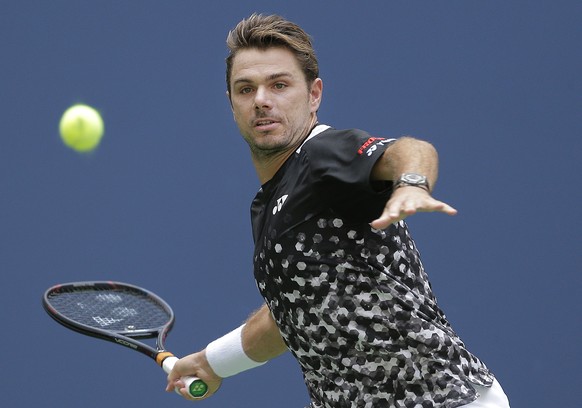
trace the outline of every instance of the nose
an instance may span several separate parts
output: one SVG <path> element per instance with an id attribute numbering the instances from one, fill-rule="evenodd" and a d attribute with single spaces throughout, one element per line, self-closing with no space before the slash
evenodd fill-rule
<path id="1" fill-rule="evenodd" d="M 269 94 L 267 90 L 263 87 L 258 87 L 255 93 L 255 108 L 256 110 L 265 109 L 269 109 L 272 105 L 271 99 Z"/>

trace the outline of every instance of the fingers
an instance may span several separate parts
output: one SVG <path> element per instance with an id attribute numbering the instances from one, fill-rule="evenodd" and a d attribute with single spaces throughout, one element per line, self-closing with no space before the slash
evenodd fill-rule
<path id="1" fill-rule="evenodd" d="M 201 396 L 194 396 L 190 393 L 190 389 L 184 381 L 180 379 L 174 381 L 168 380 L 168 383 L 166 387 L 166 392 L 175 392 L 182 397 L 188 400 L 193 401 L 199 401 L 205 399 L 209 397 L 215 393 L 219 386 L 218 385 L 211 387 L 207 384 L 208 388 L 207 392 Z M 215 383 L 215 381 L 210 383 Z"/>
<path id="2" fill-rule="evenodd" d="M 178 360 L 169 374 L 167 378 L 167 384 L 165 390 L 168 392 L 176 392 L 184 398 L 193 401 L 197 401 L 205 399 L 215 393 L 221 385 L 222 379 L 215 374 L 209 366 L 205 356 L 204 352 L 200 352 L 189 355 Z M 202 397 L 193 397 L 190 393 L 189 388 L 185 382 L 185 377 L 193 377 L 197 377 L 203 381 L 208 387 L 207 393 Z"/>
<path id="3" fill-rule="evenodd" d="M 390 214 L 385 211 L 382 216 L 375 220 L 370 223 L 371 227 L 378 229 L 384 229 L 393 224 L 400 221 L 405 218 L 406 218 L 407 214 Z"/>
<path id="4" fill-rule="evenodd" d="M 390 199 L 387 203 L 383 212 L 379 218 L 369 224 L 374 228 L 379 229 L 383 229 L 394 223 L 398 222 L 418 212 L 441 212 L 450 215 L 457 215 L 457 210 L 451 206 L 443 202 L 437 200 L 431 197 L 429 193 L 421 189 L 414 187 L 406 187 L 396 190 Z"/>
<path id="5" fill-rule="evenodd" d="M 168 378 L 167 386 L 166 387 L 165 391 L 168 392 L 172 392 L 176 391 L 177 388 L 178 390 L 184 387 L 184 383 L 179 380 L 175 380 Z"/>

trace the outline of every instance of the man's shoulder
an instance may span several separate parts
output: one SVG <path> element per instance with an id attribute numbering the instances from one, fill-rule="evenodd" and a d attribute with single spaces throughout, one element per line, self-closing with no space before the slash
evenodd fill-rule
<path id="1" fill-rule="evenodd" d="M 298 153 L 303 150 L 309 154 L 311 152 L 318 152 L 334 150 L 340 150 L 347 153 L 352 152 L 357 155 L 369 156 L 370 150 L 374 151 L 377 147 L 391 143 L 396 139 L 382 136 L 374 136 L 364 130 L 356 128 L 342 129 L 337 129 L 323 124 L 326 128 L 310 135 L 303 144 L 297 151 Z"/>
<path id="2" fill-rule="evenodd" d="M 317 149 L 324 145 L 328 147 L 330 143 L 336 145 L 344 143 L 350 144 L 362 140 L 366 140 L 371 137 L 366 131 L 354 128 L 348 129 L 337 129 L 327 125 L 317 125 L 298 150 L 299 153 L 303 149 L 311 150 L 312 149 Z"/>
<path id="3" fill-rule="evenodd" d="M 339 129 L 325 125 L 321 125 L 326 127 L 321 130 L 317 135 L 323 138 L 336 137 L 366 137 L 370 136 L 368 132 L 364 130 L 356 128 L 351 128 Z M 317 140 L 317 137 L 312 138 Z"/>

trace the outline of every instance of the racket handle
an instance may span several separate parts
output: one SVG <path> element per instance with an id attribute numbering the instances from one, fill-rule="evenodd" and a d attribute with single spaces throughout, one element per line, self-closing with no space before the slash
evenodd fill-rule
<path id="1" fill-rule="evenodd" d="M 189 394 L 194 398 L 202 398 L 206 395 L 208 391 L 208 387 L 206 383 L 202 380 L 196 377 L 192 376 L 185 376 L 180 378 L 184 383 L 186 388 L 189 390 Z M 170 356 L 165 358 L 162 364 L 162 367 L 167 374 L 169 374 L 178 360 L 178 358 L 174 356 Z M 174 390 L 180 395 L 181 395 L 178 388 Z"/>

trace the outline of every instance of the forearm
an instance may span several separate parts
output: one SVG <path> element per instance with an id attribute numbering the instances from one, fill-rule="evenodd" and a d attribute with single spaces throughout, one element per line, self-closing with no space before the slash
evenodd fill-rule
<path id="1" fill-rule="evenodd" d="M 285 352 L 287 348 L 281 337 L 279 329 L 272 317 L 270 311 L 265 304 L 258 310 L 252 314 L 246 322 L 242 332 L 242 342 L 244 352 L 253 360 L 260 362 L 266 361 L 276 357 Z"/>
<path id="2" fill-rule="evenodd" d="M 383 229 L 390 225 L 418 212 L 441 212 L 450 215 L 455 215 L 458 211 L 444 202 L 434 199 L 431 194 L 437 180 L 438 172 L 438 156 L 435 148 L 429 143 L 409 137 L 404 137 L 399 139 L 387 148 L 382 156 L 374 166 L 371 177 L 375 180 L 397 181 L 403 173 L 414 173 L 426 176 L 428 184 L 428 190 L 414 186 L 403 186 L 394 190 L 380 217 L 372 221 L 370 225 L 374 228 Z"/>
<path id="3" fill-rule="evenodd" d="M 215 373 L 222 378 L 228 377 L 238 373 L 261 365 L 267 361 L 283 353 L 286 349 L 277 326 L 272 318 L 268 308 L 265 305 L 255 313 L 243 325 L 210 343 L 205 350 L 205 357 L 209 365 Z"/>
<path id="4" fill-rule="evenodd" d="M 273 319 L 267 306 L 264 306 L 251 315 L 245 324 L 222 337 L 210 343 L 204 350 L 189 355 L 177 361 L 172 371 L 168 376 L 167 391 L 172 391 L 177 388 L 185 398 L 191 399 L 181 379 L 184 376 L 193 376 L 198 377 L 207 383 L 209 389 L 207 397 L 215 393 L 220 386 L 222 379 L 261 365 L 265 362 L 283 353 L 287 349 L 280 335 L 279 329 Z"/>
<path id="5" fill-rule="evenodd" d="M 438 155 L 436 150 L 430 143 L 410 137 L 402 137 L 389 146 L 373 168 L 372 175 L 372 179 L 379 180 L 397 180 L 404 173 L 416 173 L 426 176 L 431 190 L 435 184 L 438 176 Z"/>

